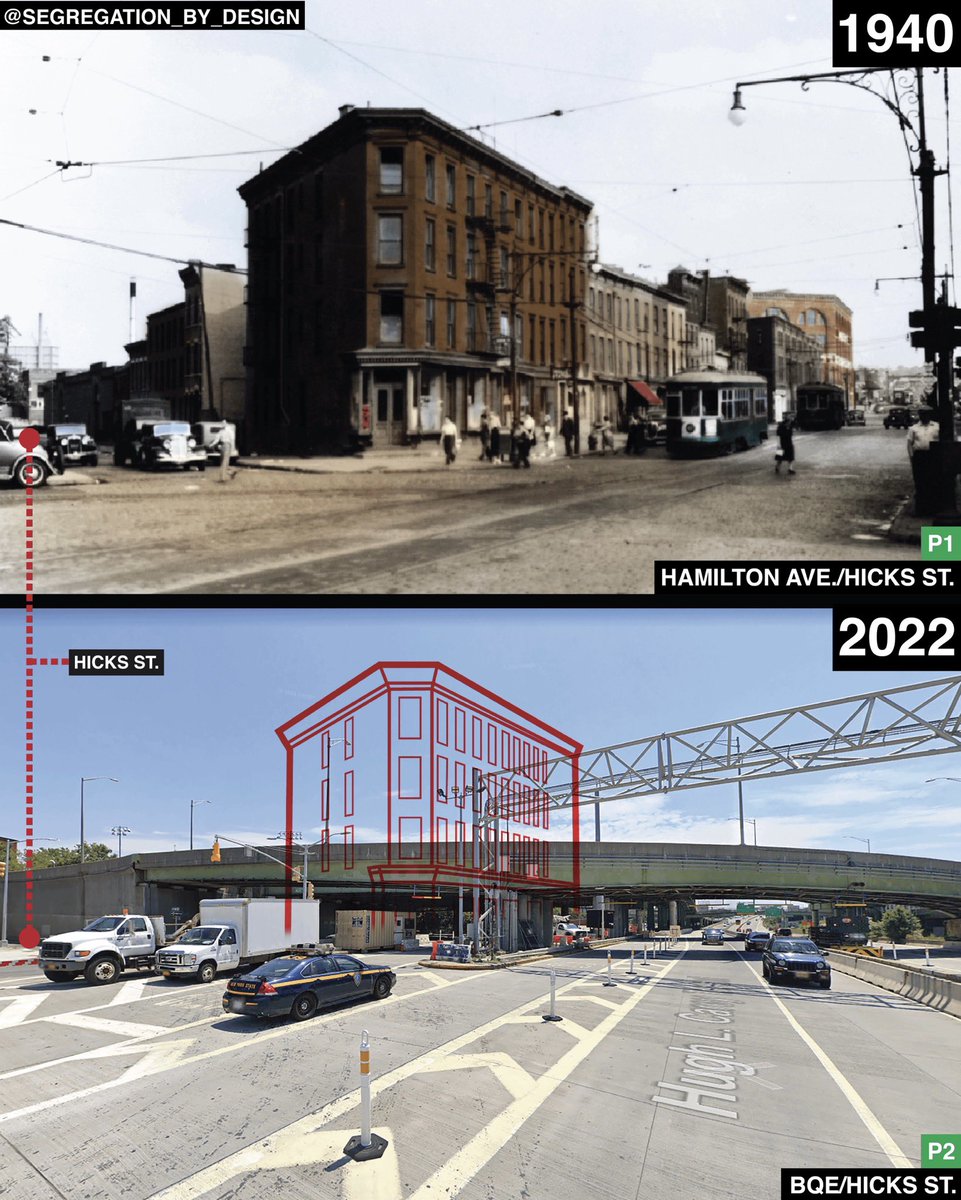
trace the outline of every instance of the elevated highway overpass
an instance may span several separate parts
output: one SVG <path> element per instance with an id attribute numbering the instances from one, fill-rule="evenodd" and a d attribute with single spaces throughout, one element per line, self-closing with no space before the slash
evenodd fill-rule
<path id="1" fill-rule="evenodd" d="M 579 844 L 580 888 L 510 881 L 505 886 L 560 905 L 590 904 L 595 893 L 604 895 L 609 903 L 637 904 L 710 898 L 779 898 L 825 904 L 838 900 L 912 904 L 961 916 L 961 863 L 950 860 L 835 850 L 698 844 L 601 842 Z M 175 906 L 189 916 L 199 899 L 227 887 L 245 893 L 283 895 L 283 868 L 240 849 L 223 849 L 221 863 L 210 863 L 210 850 L 130 855 L 121 859 L 35 871 L 34 898 L 37 924 L 65 929 L 83 913 L 93 916 L 127 907 L 168 915 Z M 439 895 L 451 903 L 459 886 L 471 890 L 477 881 L 466 871 L 443 867 L 432 880 L 427 869 L 417 884 L 384 881 L 382 888 L 370 885 L 387 856 L 385 844 L 355 845 L 353 870 L 346 870 L 341 856 L 331 854 L 329 871 L 321 873 L 315 861 L 308 872 L 317 897 L 357 908 L 373 906 L 404 911 L 424 906 L 423 901 Z M 572 843 L 551 842 L 552 876 L 571 877 Z M 23 917 L 23 873 L 10 873 L 11 928 Z"/>

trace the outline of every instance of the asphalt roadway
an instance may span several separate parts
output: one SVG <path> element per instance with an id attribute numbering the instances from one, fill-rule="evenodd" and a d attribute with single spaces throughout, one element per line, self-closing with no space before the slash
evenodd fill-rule
<path id="1" fill-rule="evenodd" d="M 153 473 L 111 466 L 69 472 L 35 494 L 35 590 L 39 593 L 110 594 L 412 594 L 640 594 L 652 592 L 655 560 L 871 560 L 917 562 L 918 548 L 888 539 L 889 524 L 912 490 L 903 431 L 885 431 L 875 417 L 867 427 L 797 435 L 797 475 L 774 474 L 773 443 L 720 459 L 673 460 L 659 447 L 641 457 L 614 455 L 534 461 L 530 471 L 481 463 L 468 442 L 454 467 L 447 470 L 435 449 L 399 450 L 358 460 L 285 460 L 268 469 L 240 468 L 228 483 L 219 483 L 218 471 Z M 0 491 L 0 592 L 23 592 L 23 493 L 4 486 Z"/>
<path id="2" fill-rule="evenodd" d="M 0 983 L 0 1188 L 7 1200 L 197 1200 L 318 1200 L 433 1200 L 455 1196 L 470 1200 L 677 1200 L 778 1196 L 780 1166 L 878 1167 L 919 1165 L 920 1134 L 961 1131 L 961 1021 L 836 972 L 832 990 L 769 986 L 761 979 L 759 957 L 729 946 L 701 947 L 698 934 L 644 964 L 637 949 L 634 975 L 629 974 L 629 946 L 618 947 L 609 988 L 605 952 L 587 952 L 492 972 L 436 971 L 391 954 L 400 978 L 390 999 L 352 1003 L 300 1024 L 225 1017 L 220 1008 L 223 980 L 207 986 L 133 977 L 103 988 L 49 984 L 34 970 L 10 968 Z M 356 1163 L 343 1156 L 344 1145 L 359 1131 L 358 1054 L 362 1030 L 370 1031 L 374 1131 L 389 1141 L 386 1154 L 376 1162 Z M 551 968 L 556 971 L 558 1023 L 546 1023 Z"/>

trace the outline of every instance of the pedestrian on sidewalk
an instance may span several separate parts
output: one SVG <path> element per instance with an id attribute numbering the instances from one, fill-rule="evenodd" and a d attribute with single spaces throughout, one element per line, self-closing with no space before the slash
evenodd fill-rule
<path id="1" fill-rule="evenodd" d="M 446 465 L 448 466 L 453 464 L 456 458 L 457 427 L 449 416 L 444 418 L 441 427 L 441 438 L 446 460 Z"/>
<path id="2" fill-rule="evenodd" d="M 613 428 L 607 414 L 603 414 L 598 425 L 598 429 L 599 443 L 602 455 L 606 454 L 608 449 L 615 453 Z"/>
<path id="3" fill-rule="evenodd" d="M 219 435 L 218 445 L 220 452 L 220 467 L 219 482 L 224 483 L 228 482 L 235 472 L 230 470 L 230 462 L 235 453 L 234 428 L 231 423 L 225 421 Z"/>
<path id="4" fill-rule="evenodd" d="M 500 463 L 502 456 L 502 439 L 499 419 L 492 422 L 490 428 L 489 461 Z"/>
<path id="5" fill-rule="evenodd" d="M 515 468 L 523 467 L 529 469 L 531 464 L 529 458 L 531 446 L 531 439 L 524 420 L 518 420 L 515 424 L 512 434 L 512 463 Z"/>
<path id="6" fill-rule="evenodd" d="M 543 439 L 544 445 L 542 453 L 542 457 L 547 458 L 556 458 L 556 443 L 555 430 L 549 414 L 545 414 L 543 420 Z"/>
<path id="7" fill-rule="evenodd" d="M 561 423 L 560 432 L 565 444 L 565 453 L 566 457 L 574 457 L 574 451 L 573 445 L 576 431 L 572 413 L 567 411 Z"/>
<path id="8" fill-rule="evenodd" d="M 486 407 L 481 411 L 480 422 L 480 433 L 481 447 L 480 461 L 492 461 L 491 444 L 491 413 Z"/>
<path id="9" fill-rule="evenodd" d="M 779 474 L 782 461 L 788 463 L 788 474 L 795 474 L 794 464 L 795 460 L 795 455 L 793 439 L 793 420 L 786 415 L 778 425 L 776 432 L 780 447 L 776 456 L 775 472 Z"/>
<path id="10" fill-rule="evenodd" d="M 932 423 L 933 411 L 927 407 L 921 407 L 918 412 L 919 424 L 910 428 L 907 437 L 907 448 L 911 465 L 915 491 L 915 515 L 921 516 L 930 515 L 936 511 L 937 482 L 934 477 L 934 464 L 932 464 L 931 446 L 939 437 L 939 426 Z"/>

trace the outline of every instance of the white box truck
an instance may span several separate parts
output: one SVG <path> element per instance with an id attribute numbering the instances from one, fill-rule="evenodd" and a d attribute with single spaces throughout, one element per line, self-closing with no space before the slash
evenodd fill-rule
<path id="1" fill-rule="evenodd" d="M 255 965 L 280 954 L 296 945 L 319 943 L 320 903 L 316 900 L 291 900 L 291 932 L 285 932 L 285 900 L 269 898 L 236 898 L 220 900 L 201 900 L 198 925 L 186 932 L 178 941 L 159 950 L 156 955 L 156 968 L 165 978 L 186 976 L 205 982 L 211 982 L 219 972 Z"/>

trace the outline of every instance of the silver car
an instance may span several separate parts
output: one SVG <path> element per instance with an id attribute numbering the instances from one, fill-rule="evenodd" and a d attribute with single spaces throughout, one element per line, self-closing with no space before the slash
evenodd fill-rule
<path id="1" fill-rule="evenodd" d="M 28 463 L 27 452 L 19 440 L 19 431 L 15 431 L 8 422 L 0 421 L 0 478 L 11 479 L 20 487 L 32 486 L 37 487 L 45 485 L 50 474 L 54 472 L 54 468 L 45 450 L 39 444 L 32 452 L 32 460 Z"/>

